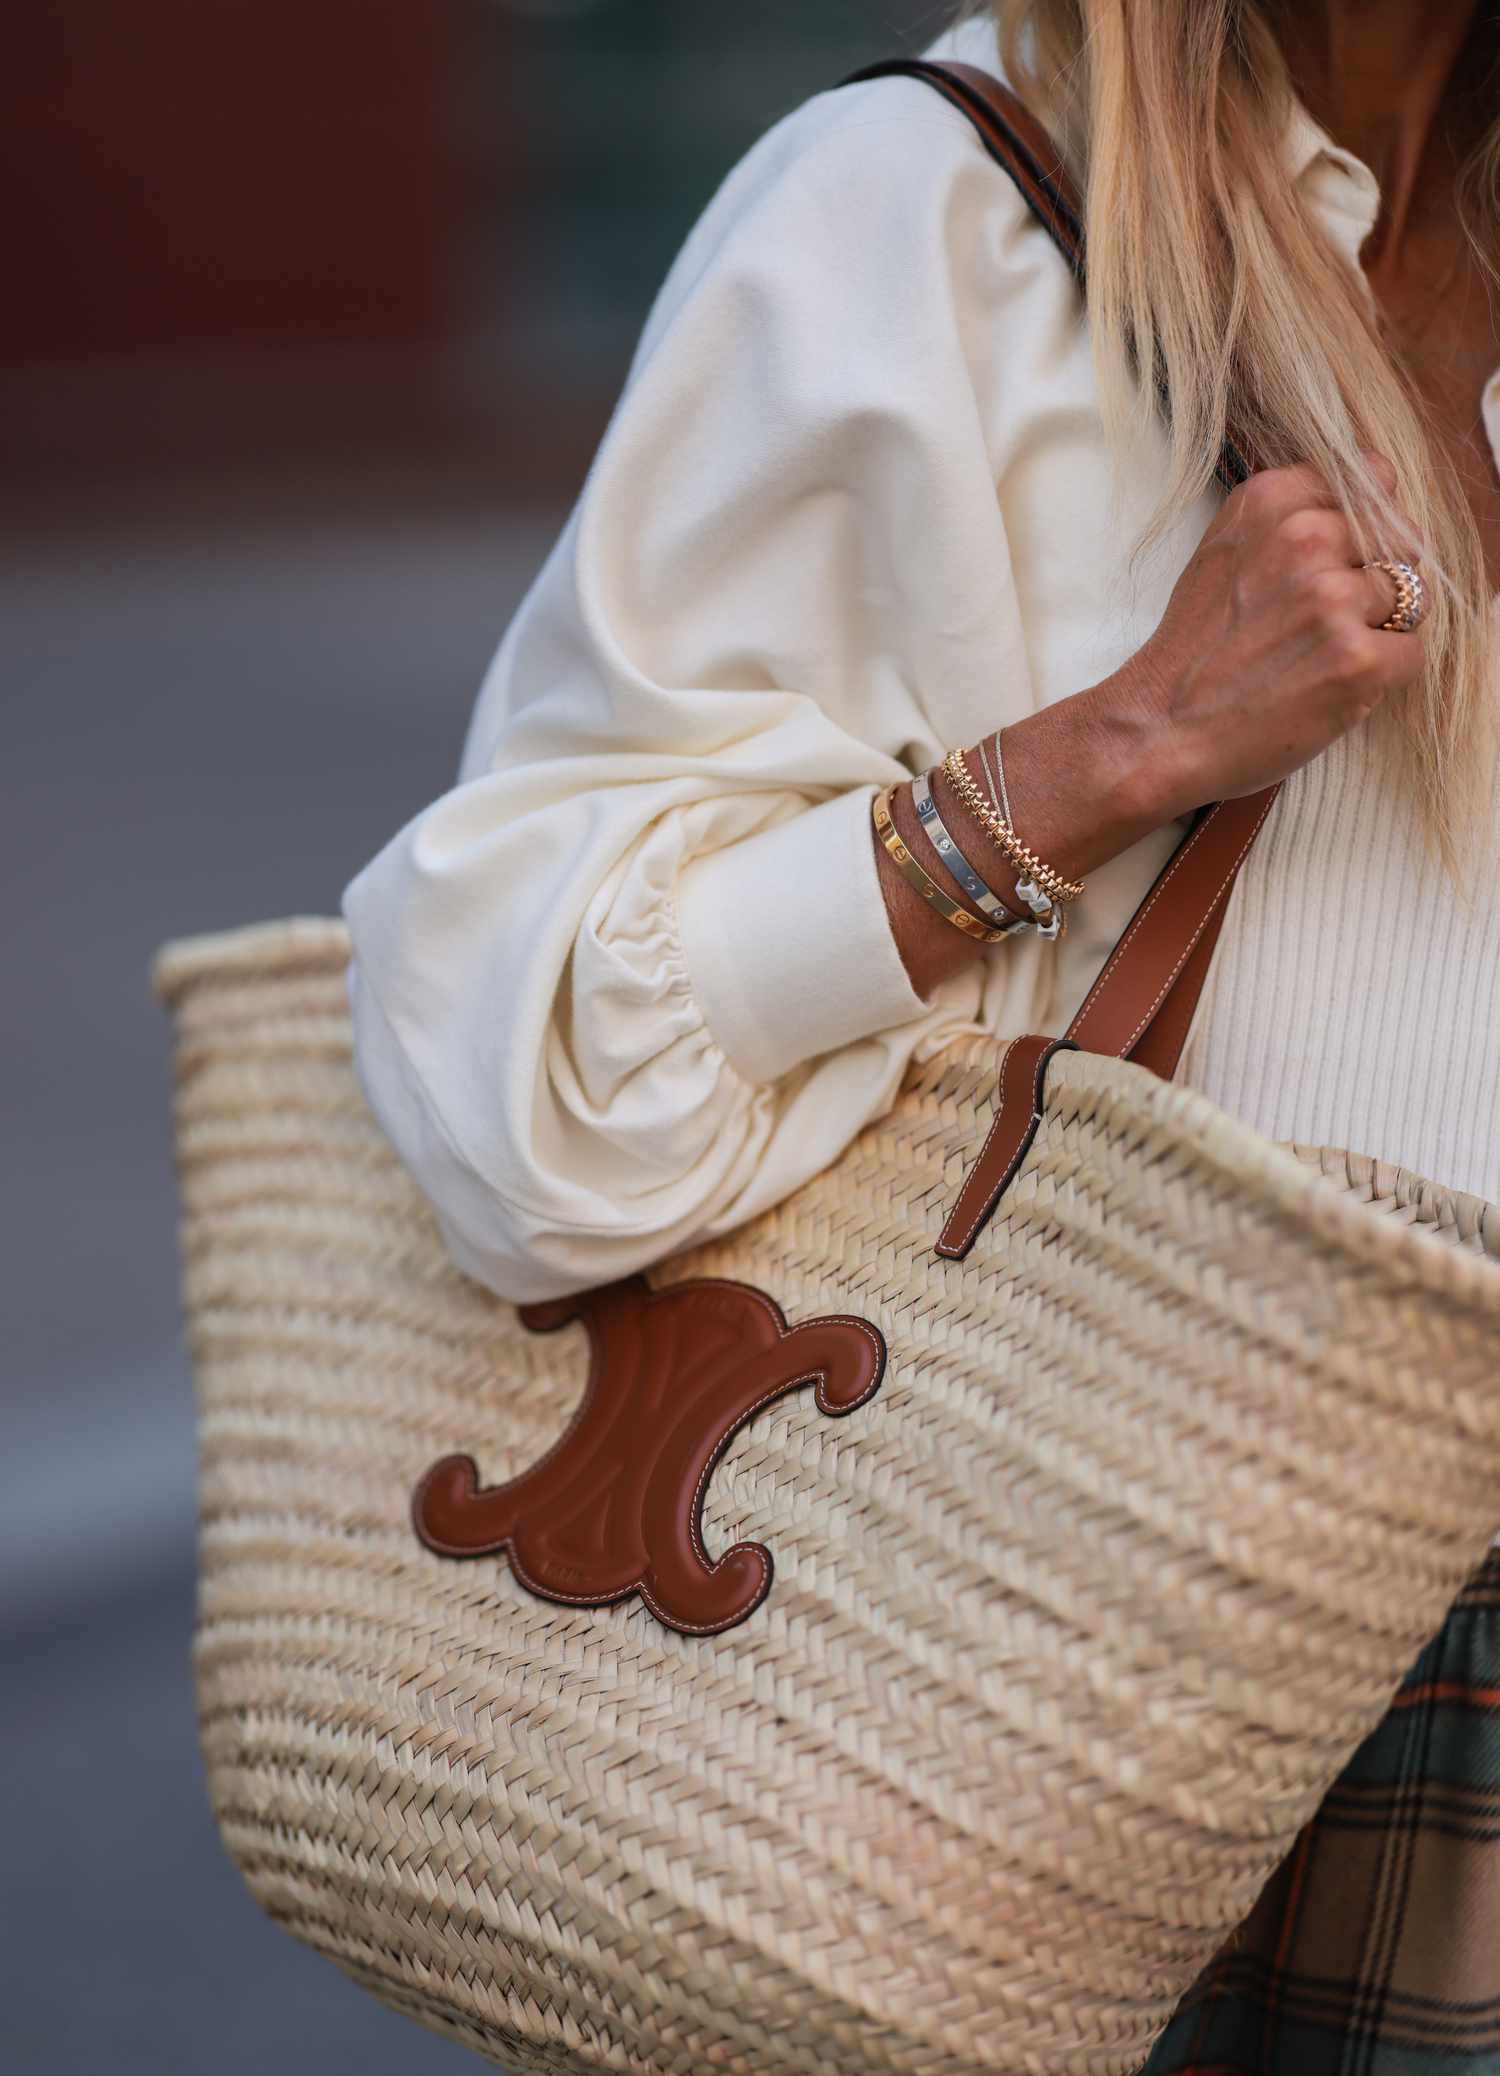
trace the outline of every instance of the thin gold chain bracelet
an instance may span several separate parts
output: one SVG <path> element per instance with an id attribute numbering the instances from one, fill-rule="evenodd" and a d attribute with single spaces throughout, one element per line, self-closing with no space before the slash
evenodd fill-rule
<path id="1" fill-rule="evenodd" d="M 925 902 L 954 927 L 977 942 L 999 943 L 1012 932 L 1007 929 L 997 929 L 985 923 L 949 898 L 913 856 L 892 821 L 889 807 L 893 788 L 888 788 L 875 796 L 872 805 L 872 818 L 882 844 L 904 877 Z"/>
<path id="2" fill-rule="evenodd" d="M 1011 824 L 1004 820 L 984 797 L 968 768 L 961 750 L 955 749 L 945 757 L 943 768 L 967 807 L 1015 865 L 1055 902 L 1075 902 L 1085 891 L 1084 882 L 1068 881 L 1046 864 L 1020 840 Z"/>

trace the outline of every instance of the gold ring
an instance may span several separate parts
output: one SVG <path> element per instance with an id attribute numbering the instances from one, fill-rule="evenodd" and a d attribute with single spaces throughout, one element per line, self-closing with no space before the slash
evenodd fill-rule
<path id="1" fill-rule="evenodd" d="M 1428 602 L 1427 589 L 1419 571 L 1407 561 L 1385 560 L 1364 564 L 1366 569 L 1378 569 L 1390 576 L 1397 585 L 1397 599 L 1391 615 L 1380 624 L 1381 630 L 1402 633 L 1412 633 L 1426 617 Z"/>

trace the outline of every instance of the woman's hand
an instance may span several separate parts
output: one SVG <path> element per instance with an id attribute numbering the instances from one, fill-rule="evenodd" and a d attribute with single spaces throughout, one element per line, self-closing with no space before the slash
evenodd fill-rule
<path id="1" fill-rule="evenodd" d="M 1159 627 L 1124 666 L 1087 690 L 1049 705 L 1005 729 L 1004 756 L 1019 837 L 1066 877 L 1082 878 L 1153 831 L 1211 801 L 1256 793 L 1313 759 L 1421 673 L 1424 636 L 1381 631 L 1396 602 L 1393 579 L 1362 567 L 1351 531 L 1324 480 L 1308 466 L 1261 471 L 1228 495 L 1179 578 Z M 880 865 L 893 932 L 919 992 L 972 961 L 977 947 L 926 908 L 881 855 Z M 944 794 L 949 826 L 976 863 L 990 857 L 997 888 L 1011 884 L 1003 854 L 958 799 Z M 960 893 L 927 845 L 902 788 L 894 811 L 900 833 L 953 898 Z M 1389 543 L 1389 558 L 1419 562 L 1409 537 Z M 1396 474 L 1384 456 L 1368 457 L 1390 491 Z"/>
<path id="2" fill-rule="evenodd" d="M 1264 470 L 1231 492 L 1176 584 L 1160 626 L 1124 668 L 1085 696 L 1110 711 L 1146 779 L 1150 810 L 1162 823 L 1211 800 L 1249 795 L 1292 773 L 1368 717 L 1385 698 L 1411 684 L 1423 669 L 1423 635 L 1381 631 L 1394 606 L 1394 580 L 1378 570 L 1362 569 L 1352 531 L 1318 472 L 1303 466 Z M 1420 558 L 1409 538 L 1389 544 L 1387 555 L 1416 564 Z M 1395 486 L 1390 463 L 1372 452 L 1369 458 L 1389 489 Z"/>

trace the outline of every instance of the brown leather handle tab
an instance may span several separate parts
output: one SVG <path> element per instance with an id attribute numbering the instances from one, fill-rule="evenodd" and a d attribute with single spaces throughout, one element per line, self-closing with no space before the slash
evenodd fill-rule
<path id="1" fill-rule="evenodd" d="M 1021 1164 L 1040 1123 L 1046 1071 L 1057 1051 L 1076 1049 L 1069 1040 L 1030 1035 L 1010 1042 L 1002 1055 L 994 1116 L 991 1128 L 934 1249 L 942 1258 L 959 1260 L 968 1253 Z"/>
<path id="2" fill-rule="evenodd" d="M 1207 808 L 1142 903 L 1062 1041 L 1035 1035 L 1010 1042 L 1002 1056 L 995 1119 L 934 1249 L 943 1258 L 960 1259 L 971 1249 L 1020 1167 L 1040 1124 L 1047 1066 L 1059 1050 L 1075 1049 L 1135 1059 L 1168 1079 L 1175 1070 L 1206 977 L 1233 881 L 1277 793 L 1275 786 L 1258 795 Z"/>
<path id="3" fill-rule="evenodd" d="M 1233 881 L 1280 788 L 1273 787 L 1251 798 L 1217 805 L 1204 812 L 1142 904 L 1062 1040 L 1035 1035 L 1011 1041 L 1002 1056 L 995 1119 L 934 1249 L 942 1258 L 960 1259 L 969 1252 L 1021 1166 L 1041 1121 L 1046 1069 L 1059 1050 L 1074 1049 L 1134 1059 L 1168 1079 L 1175 1071 L 1210 964 Z"/>

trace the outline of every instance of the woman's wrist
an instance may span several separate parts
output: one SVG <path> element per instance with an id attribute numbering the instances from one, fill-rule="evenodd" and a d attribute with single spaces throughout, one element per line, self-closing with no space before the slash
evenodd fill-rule
<path id="1" fill-rule="evenodd" d="M 1005 767 L 1016 836 L 1063 879 L 1078 881 L 1193 805 L 1173 764 L 1168 737 L 1147 678 L 1128 667 L 1096 685 L 1004 728 Z M 892 929 L 915 988 L 926 997 L 940 979 L 969 965 L 984 948 L 933 913 L 897 870 L 877 837 L 875 847 Z M 1003 903 L 1025 919 L 1024 903 L 1014 896 L 1016 864 L 956 791 L 947 773 L 934 774 L 948 828 L 969 862 Z M 890 796 L 890 819 L 915 858 L 953 900 L 974 910 L 967 894 L 954 880 L 921 825 L 909 785 L 901 785 Z M 965 761 L 978 786 L 982 768 L 972 747 Z"/>
<path id="2" fill-rule="evenodd" d="M 1053 704 L 1004 729 L 1004 754 L 1017 831 L 1025 843 L 1064 876 L 1078 881 L 1188 809 L 1188 787 L 1176 771 L 1168 736 L 1143 689 L 1135 687 L 1130 666 L 1079 694 Z"/>

